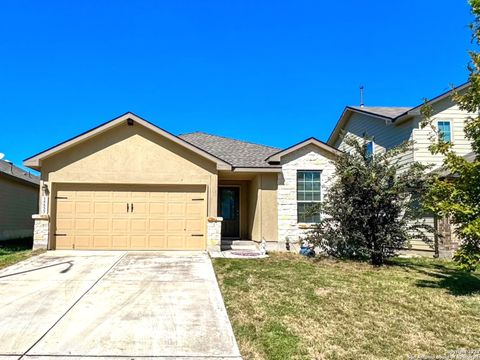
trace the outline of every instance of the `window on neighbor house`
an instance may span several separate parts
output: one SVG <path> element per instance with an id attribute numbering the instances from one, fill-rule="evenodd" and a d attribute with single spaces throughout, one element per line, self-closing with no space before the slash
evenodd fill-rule
<path id="1" fill-rule="evenodd" d="M 375 150 L 375 144 L 373 140 L 372 140 L 368 142 L 366 146 L 367 146 L 367 155 L 373 155 Z"/>
<path id="2" fill-rule="evenodd" d="M 437 123 L 439 134 L 443 139 L 446 142 L 451 142 L 451 125 L 450 121 L 438 121 L 438 125 Z"/>
<path id="3" fill-rule="evenodd" d="M 318 223 L 320 220 L 320 213 L 312 213 L 311 208 L 321 201 L 321 171 L 297 171 L 297 223 Z"/>

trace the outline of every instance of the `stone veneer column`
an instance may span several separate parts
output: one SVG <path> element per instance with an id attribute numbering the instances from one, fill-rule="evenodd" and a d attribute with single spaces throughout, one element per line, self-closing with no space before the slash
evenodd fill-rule
<path id="1" fill-rule="evenodd" d="M 221 252 L 221 226 L 223 219 L 222 217 L 209 217 L 207 223 L 207 250 L 210 252 Z"/>
<path id="2" fill-rule="evenodd" d="M 33 249 L 47 249 L 48 245 L 49 231 L 49 215 L 45 214 L 36 214 L 31 217 L 34 219 L 34 228 L 33 245 Z"/>

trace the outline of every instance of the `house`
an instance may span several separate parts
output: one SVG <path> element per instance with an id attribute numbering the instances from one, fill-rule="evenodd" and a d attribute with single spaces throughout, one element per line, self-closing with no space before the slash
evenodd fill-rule
<path id="1" fill-rule="evenodd" d="M 443 155 L 432 155 L 429 150 L 431 132 L 431 128 L 421 128 L 420 124 L 422 117 L 420 111 L 424 103 L 414 107 L 381 107 L 359 106 L 347 106 L 343 112 L 328 140 L 328 144 L 343 151 L 348 151 L 348 147 L 344 141 L 345 135 L 362 138 L 366 135 L 372 139 L 369 144 L 369 148 L 373 153 L 388 150 L 406 141 L 412 141 L 414 145 L 412 150 L 403 154 L 400 160 L 404 165 L 415 161 L 432 166 L 432 172 L 439 168 L 443 162 Z M 452 100 L 453 89 L 432 99 L 428 103 L 432 108 L 432 116 L 435 125 L 446 140 L 452 142 L 454 151 L 459 155 L 466 156 L 472 152 L 469 140 L 465 138 L 464 128 L 466 119 L 471 115 L 465 111 L 460 110 Z M 440 240 L 440 251 L 448 255 L 458 243 L 449 224 L 447 219 L 435 219 L 433 215 L 425 215 L 425 222 L 437 228 L 443 236 Z M 421 241 L 413 241 L 412 250 L 429 252 L 433 251 L 431 247 Z M 470 84 L 466 83 L 455 89 L 460 92 L 464 91 Z"/>
<path id="2" fill-rule="evenodd" d="M 341 151 L 312 137 L 285 150 L 197 132 L 176 136 L 131 113 L 127 113 L 27 159 L 23 165 L 41 172 L 40 211 L 35 216 L 34 248 L 65 249 L 220 250 L 221 242 L 238 239 L 269 242 L 271 247 L 284 248 L 286 242 L 296 242 L 315 219 L 305 210 L 312 204 L 320 201 L 327 188 L 334 169 L 332 161 Z"/>
<path id="3" fill-rule="evenodd" d="M 26 238 L 33 236 L 34 223 L 31 216 L 37 211 L 38 205 L 39 177 L 19 168 L 12 163 L 0 159 L 0 241 L 6 240 Z"/>

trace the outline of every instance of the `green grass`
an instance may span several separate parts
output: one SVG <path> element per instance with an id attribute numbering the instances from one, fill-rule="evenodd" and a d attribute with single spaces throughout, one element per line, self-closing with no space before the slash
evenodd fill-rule
<path id="1" fill-rule="evenodd" d="M 450 261 L 424 259 L 395 259 L 387 266 L 376 268 L 364 263 L 319 259 L 311 260 L 292 254 L 271 254 L 270 258 L 262 260 L 214 259 L 214 266 L 241 352 L 245 359 L 406 359 L 408 355 L 444 355 L 450 350 L 463 348 L 480 350 L 480 273 L 471 274 L 458 271 Z"/>
<path id="2" fill-rule="evenodd" d="M 34 251 L 30 249 L 26 249 L 22 247 L 15 247 L 11 248 L 7 247 L 5 248 L 0 248 L 0 269 L 4 268 L 26 259 L 32 256 L 37 255 L 45 251 L 43 250 L 36 250 Z"/>

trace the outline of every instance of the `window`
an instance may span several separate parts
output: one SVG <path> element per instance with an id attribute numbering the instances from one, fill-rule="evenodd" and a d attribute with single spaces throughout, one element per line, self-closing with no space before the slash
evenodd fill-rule
<path id="1" fill-rule="evenodd" d="M 366 152 L 367 150 L 367 155 L 371 155 L 370 156 L 374 154 L 375 148 L 375 144 L 373 140 L 371 141 L 369 141 L 366 145 L 367 147 Z"/>
<path id="2" fill-rule="evenodd" d="M 446 142 L 451 142 L 451 126 L 450 121 L 438 121 L 438 128 L 439 134 L 443 139 Z"/>
<path id="3" fill-rule="evenodd" d="M 320 221 L 320 213 L 310 213 L 312 206 L 313 206 L 321 201 L 321 171 L 297 171 L 297 222 L 302 223 L 316 223 Z"/>

